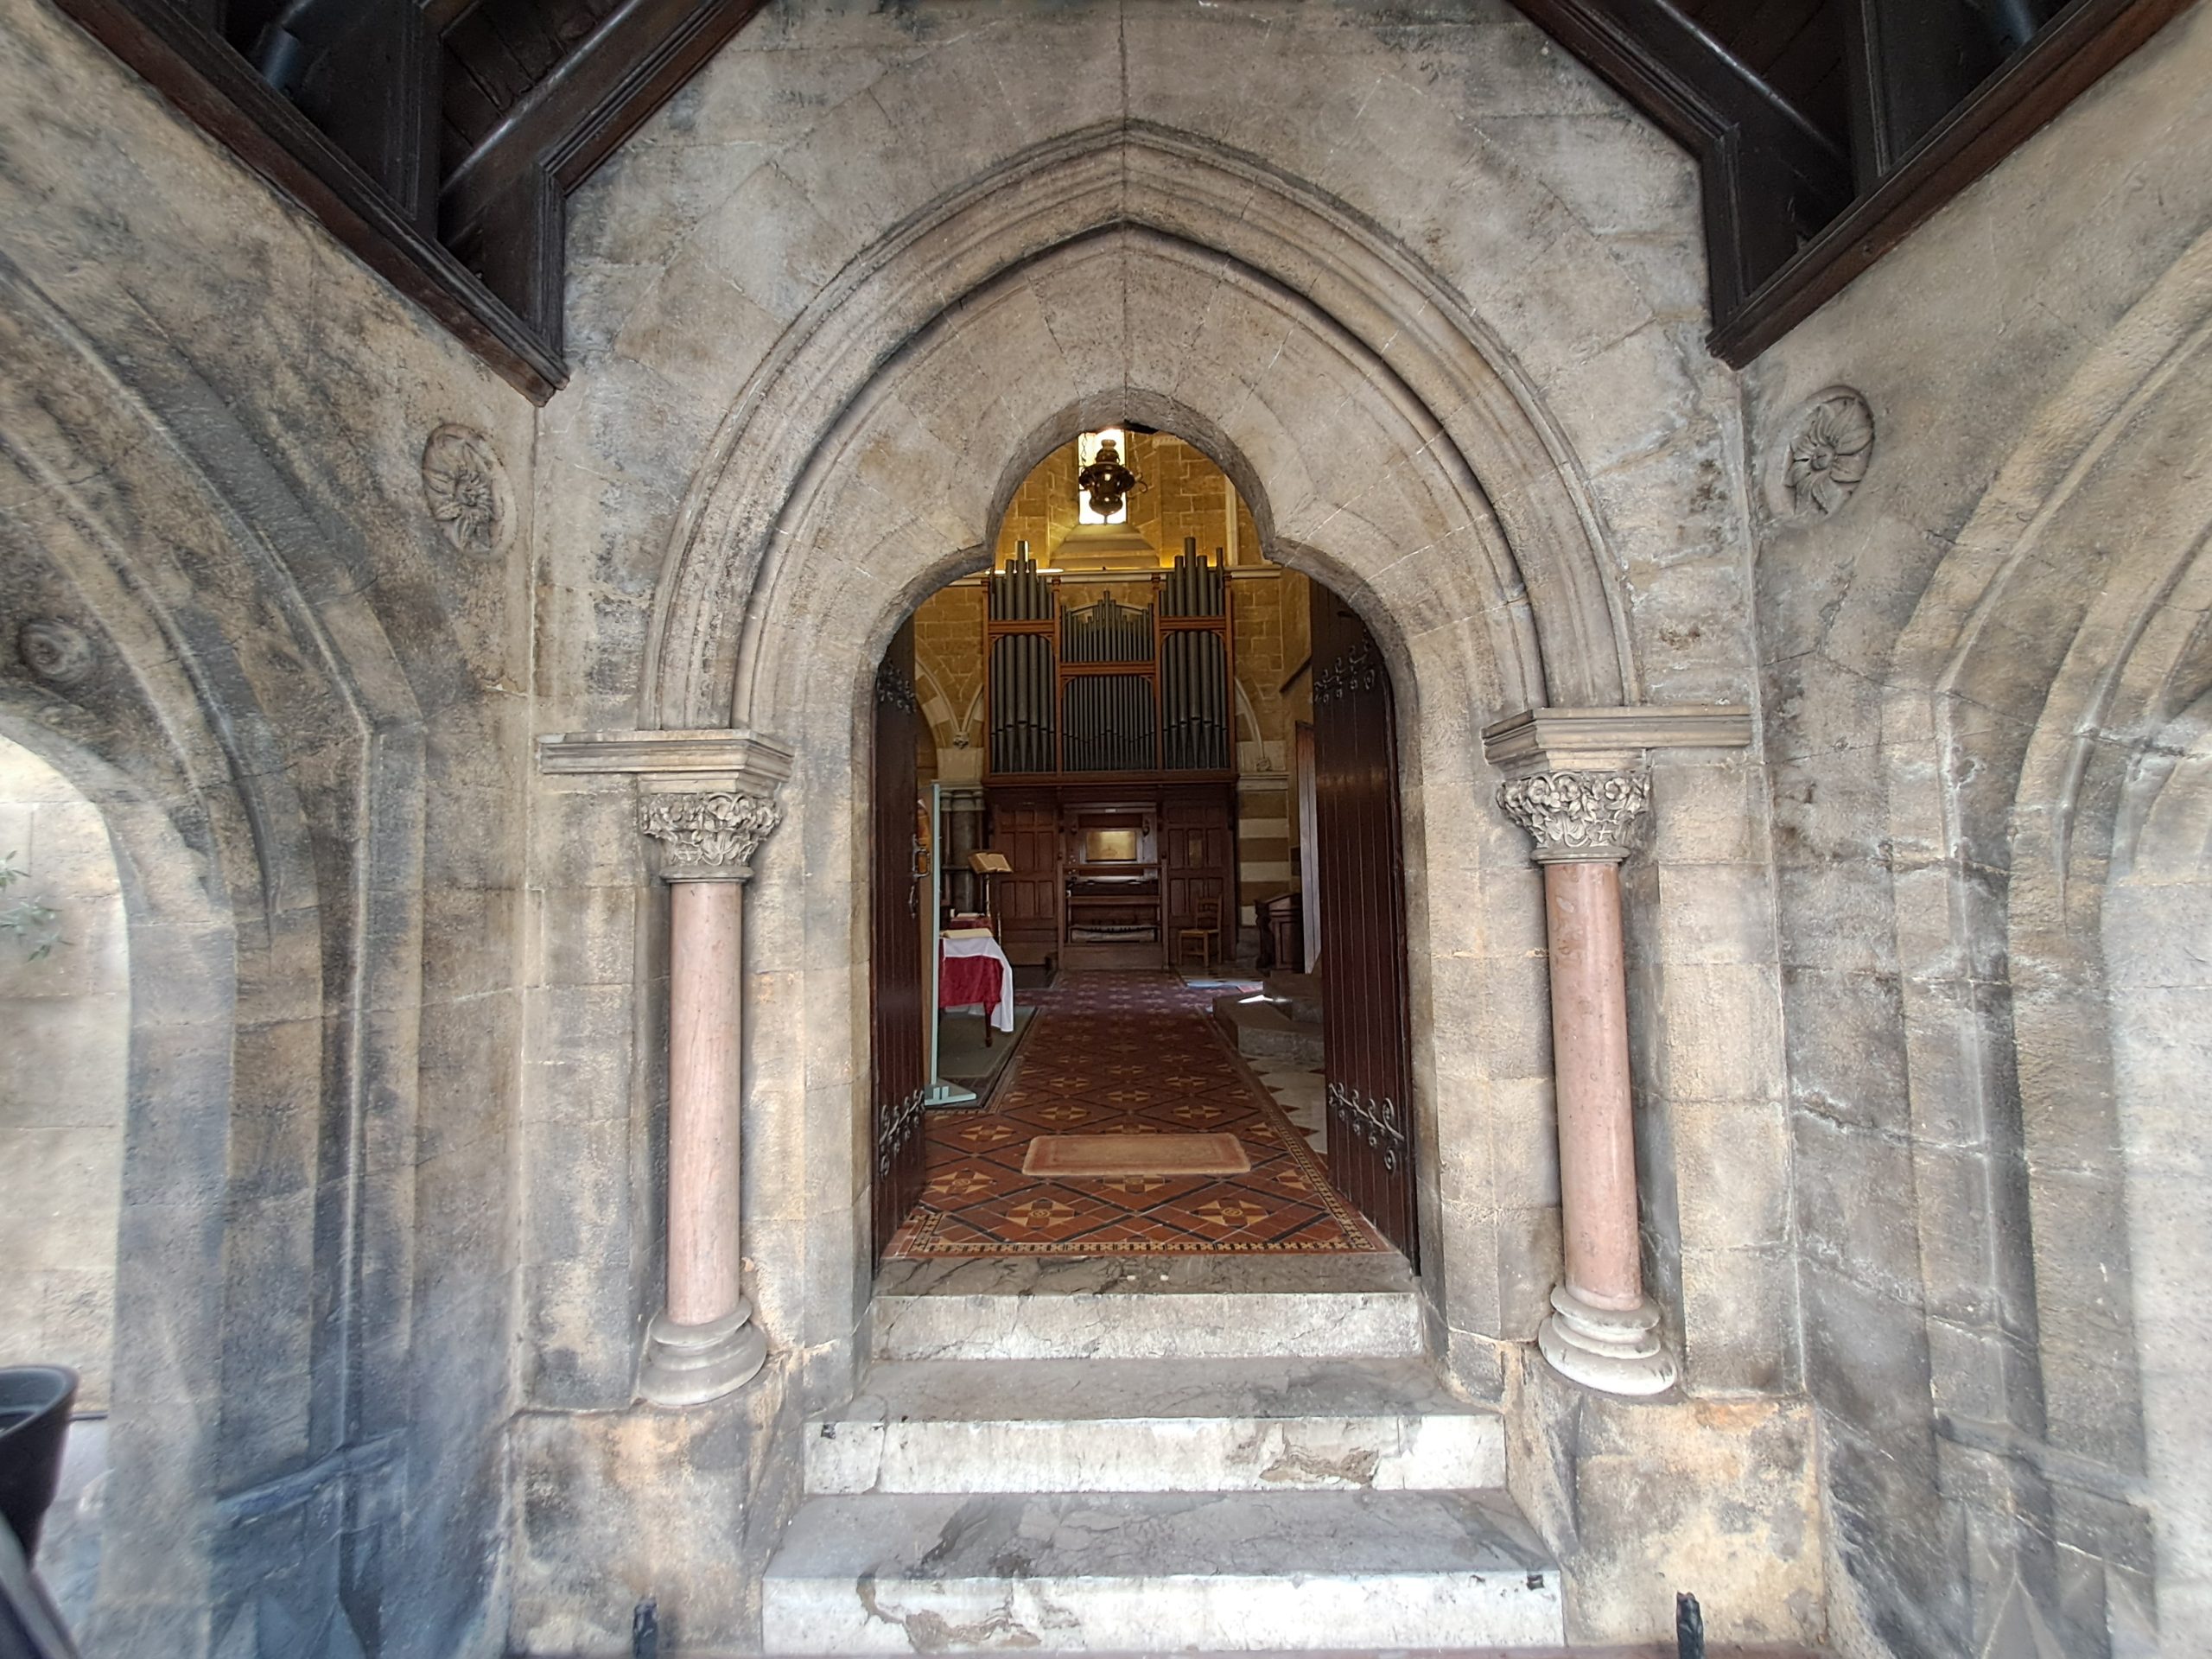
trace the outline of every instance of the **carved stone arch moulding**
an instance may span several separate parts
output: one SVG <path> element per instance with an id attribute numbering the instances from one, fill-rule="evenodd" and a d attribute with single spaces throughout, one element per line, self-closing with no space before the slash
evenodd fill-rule
<path id="1" fill-rule="evenodd" d="M 1423 428 L 1433 467 L 1466 474 L 1449 488 L 1466 493 L 1495 543 L 1501 607 L 1542 647 L 1527 701 L 1612 702 L 1634 698 L 1635 671 L 1608 536 L 1572 441 L 1510 348 L 1413 254 L 1327 195 L 1252 158 L 1179 131 L 1117 125 L 1058 137 L 1011 159 L 854 258 L 783 335 L 734 403 L 697 475 L 664 563 L 645 671 L 648 720 L 674 725 L 751 718 L 751 654 L 774 609 L 778 565 L 801 538 L 793 533 L 874 384 L 901 375 L 918 340 L 999 283 L 1026 280 L 1077 255 L 1084 240 L 1109 235 L 1220 263 L 1225 283 L 1281 288 L 1331 338 L 1373 363 L 1379 395 L 1401 401 L 1406 419 Z M 1133 387 L 1076 378 L 1084 403 L 1114 403 Z M 964 539 L 982 545 L 982 513 Z"/>

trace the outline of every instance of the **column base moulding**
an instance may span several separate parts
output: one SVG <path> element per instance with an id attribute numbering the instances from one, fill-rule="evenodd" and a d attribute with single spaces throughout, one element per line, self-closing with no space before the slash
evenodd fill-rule
<path id="1" fill-rule="evenodd" d="M 1554 1288 L 1550 1300 L 1554 1311 L 1538 1329 L 1538 1347 L 1552 1368 L 1567 1379 L 1601 1392 L 1631 1397 L 1652 1396 L 1671 1389 L 1679 1378 L 1679 1368 L 1659 1336 L 1660 1314 L 1656 1304 L 1648 1297 L 1632 1312 L 1602 1309 L 1583 1300 L 1564 1284 Z"/>
<path id="2" fill-rule="evenodd" d="M 645 1360 L 639 1383 L 639 1395 L 649 1403 L 667 1408 L 703 1404 L 741 1388 L 760 1372 L 767 1355 L 767 1344 L 761 1332 L 751 1324 L 752 1308 L 742 1300 L 734 1313 L 701 1325 L 680 1324 L 664 1313 L 655 1316 L 649 1327 Z"/>

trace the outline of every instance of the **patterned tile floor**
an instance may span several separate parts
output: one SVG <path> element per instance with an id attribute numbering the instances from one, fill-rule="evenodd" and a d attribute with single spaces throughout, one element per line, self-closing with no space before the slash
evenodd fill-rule
<path id="1" fill-rule="evenodd" d="M 1322 1069 L 1287 1059 L 1252 1058 L 1246 1061 L 1254 1075 L 1274 1099 L 1283 1114 L 1303 1135 L 1318 1155 L 1325 1157 L 1326 1126 L 1325 1112 L 1325 1084 Z"/>
<path id="2" fill-rule="evenodd" d="M 1328 1182 L 1321 1157 L 1227 1044 L 1210 1014 L 1218 988 L 1162 973 L 1066 973 L 1052 990 L 1034 994 L 1041 1011 L 1010 1075 L 986 1109 L 932 1111 L 928 1122 L 928 1179 L 920 1205 L 893 1240 L 889 1255 L 907 1257 L 1046 1255 L 1372 1253 L 1389 1249 Z M 1139 1176 L 1078 1180 L 1036 1179 L 1020 1173 L 1030 1139 L 1042 1134 L 1235 1132 L 1253 1160 L 1249 1174 L 1224 1178 Z"/>

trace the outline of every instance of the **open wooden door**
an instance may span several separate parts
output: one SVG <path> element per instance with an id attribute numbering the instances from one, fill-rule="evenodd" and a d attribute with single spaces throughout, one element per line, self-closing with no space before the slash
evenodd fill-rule
<path id="1" fill-rule="evenodd" d="M 925 1020 L 933 1014 L 925 1005 L 919 906 L 930 899 L 916 871 L 918 701 L 913 687 L 913 643 L 911 620 L 895 637 L 878 674 L 875 686 L 871 829 L 871 1096 L 874 1166 L 872 1194 L 874 1253 L 880 1260 L 893 1234 L 917 1203 L 925 1182 Z"/>
<path id="2" fill-rule="evenodd" d="M 1387 669 L 1367 628 L 1349 607 L 1316 584 L 1311 590 L 1314 767 L 1329 1166 L 1337 1186 L 1409 1261 L 1418 1263 L 1413 1160 L 1409 1014 L 1400 811 L 1393 702 Z"/>

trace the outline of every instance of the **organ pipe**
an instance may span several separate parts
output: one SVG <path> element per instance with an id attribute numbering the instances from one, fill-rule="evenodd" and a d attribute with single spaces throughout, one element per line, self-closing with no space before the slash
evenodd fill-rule
<path id="1" fill-rule="evenodd" d="M 991 628 L 988 765 L 995 773 L 1226 771 L 1232 765 L 1232 683 L 1229 670 L 1230 613 L 1225 559 L 1198 556 L 1195 537 L 1185 537 L 1183 553 L 1156 580 L 1152 604 L 1131 607 L 1109 594 L 1090 605 L 1063 610 L 1025 543 L 988 582 L 986 613 Z"/>

